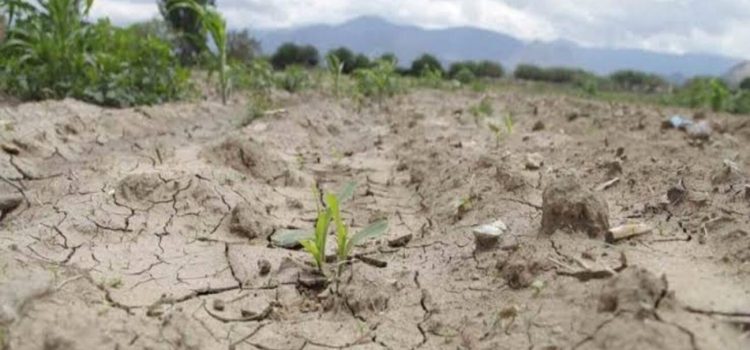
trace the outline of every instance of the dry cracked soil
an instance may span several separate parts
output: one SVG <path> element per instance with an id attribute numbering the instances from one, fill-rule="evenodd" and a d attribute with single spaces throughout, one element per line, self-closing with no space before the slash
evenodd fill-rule
<path id="1" fill-rule="evenodd" d="M 285 111 L 239 127 L 245 108 L 240 101 L 225 107 L 213 100 L 127 109 L 105 109 L 70 100 L 0 105 L 0 210 L 0 346 L 9 349 L 688 349 L 750 349 L 750 195 L 745 164 L 750 163 L 750 118 L 707 114 L 715 129 L 709 140 L 693 140 L 681 131 L 662 128 L 662 120 L 683 110 L 511 92 L 486 93 L 496 115 L 475 118 L 468 110 L 485 96 L 477 93 L 423 90 L 396 97 L 384 105 L 362 108 L 313 92 L 281 97 Z M 359 185 L 342 213 L 354 229 L 385 217 L 390 225 L 386 235 L 355 249 L 356 257 L 344 266 L 338 289 L 311 273 L 310 257 L 303 251 L 278 247 L 274 238 L 285 230 L 312 227 L 317 206 L 312 187 L 334 191 L 352 180 Z M 501 220 L 506 226 L 497 245 L 477 248 L 472 229 Z M 627 223 L 649 225 L 651 232 L 627 239 L 604 241 L 607 229 Z M 510 113 L 515 121 L 512 130 L 495 136 L 486 123 Z"/>

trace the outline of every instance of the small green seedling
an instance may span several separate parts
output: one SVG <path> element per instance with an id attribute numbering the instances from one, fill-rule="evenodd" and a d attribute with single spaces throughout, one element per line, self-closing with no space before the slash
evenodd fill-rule
<path id="1" fill-rule="evenodd" d="M 492 105 L 489 99 L 485 96 L 477 105 L 473 106 L 469 109 L 470 113 L 474 116 L 476 122 L 479 123 L 481 119 L 491 116 L 494 112 Z"/>
<path id="2" fill-rule="evenodd" d="M 348 260 L 355 246 L 361 244 L 367 240 L 381 236 L 387 231 L 387 222 L 383 220 L 378 221 L 366 227 L 360 231 L 352 235 L 349 234 L 349 229 L 345 223 L 341 215 L 341 204 L 347 201 L 353 196 L 356 184 L 350 182 L 337 194 L 327 193 L 324 198 L 325 207 L 323 208 L 319 205 L 315 228 L 312 237 L 304 236 L 300 241 L 305 250 L 312 256 L 318 268 L 322 273 L 325 261 L 325 255 L 326 241 L 331 221 L 333 221 L 336 233 L 337 253 L 336 255 L 339 266 L 337 277 L 341 272 L 342 263 Z M 314 192 L 317 200 L 319 193 L 316 188 Z"/>

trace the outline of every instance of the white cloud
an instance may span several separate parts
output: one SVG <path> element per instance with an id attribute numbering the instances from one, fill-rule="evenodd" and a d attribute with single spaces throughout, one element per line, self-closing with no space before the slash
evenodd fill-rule
<path id="1" fill-rule="evenodd" d="M 673 52 L 685 52 L 694 51 L 723 54 L 750 58 L 750 0 L 474 0 L 413 0 L 407 1 L 385 0 L 216 0 L 232 28 L 280 28 L 319 23 L 338 23 L 363 15 L 375 15 L 400 23 L 408 23 L 428 27 L 473 26 L 507 33 L 526 40 L 545 40 L 566 39 L 588 46 L 627 47 Z M 158 15 L 156 0 L 95 0 L 93 14 L 98 17 L 108 16 L 116 23 L 127 23 L 151 18 Z"/>

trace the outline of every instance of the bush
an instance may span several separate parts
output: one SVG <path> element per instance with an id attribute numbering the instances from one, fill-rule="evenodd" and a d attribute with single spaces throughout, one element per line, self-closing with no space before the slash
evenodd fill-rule
<path id="1" fill-rule="evenodd" d="M 441 75 L 445 73 L 441 64 L 437 58 L 428 54 L 424 54 L 413 61 L 410 70 L 410 74 L 414 76 L 421 76 L 427 69 L 431 70 L 435 70 L 440 71 Z"/>
<path id="2" fill-rule="evenodd" d="M 630 70 L 623 70 L 614 73 L 609 76 L 609 78 L 615 85 L 618 88 L 631 91 L 655 92 L 669 85 L 665 80 L 657 75 Z"/>
<path id="3" fill-rule="evenodd" d="M 470 61 L 460 61 L 452 64 L 449 69 L 448 76 L 453 79 L 459 80 L 457 76 L 461 71 L 466 70 L 470 71 L 475 78 L 499 78 L 503 77 L 504 73 L 502 66 L 498 63 L 485 60 L 480 62 Z"/>
<path id="4" fill-rule="evenodd" d="M 376 99 L 380 104 L 386 98 L 394 95 L 400 91 L 400 87 L 395 72 L 395 68 L 391 61 L 379 60 L 372 68 L 360 69 L 354 72 L 354 76 L 356 80 L 356 85 L 358 93 L 363 97 Z"/>
<path id="5" fill-rule="evenodd" d="M 593 74 L 584 70 L 562 67 L 557 67 L 543 68 L 533 65 L 523 64 L 518 66 L 514 72 L 514 76 L 516 79 L 548 82 L 561 84 L 568 83 L 586 84 L 586 81 L 597 77 Z"/>
<path id="6" fill-rule="evenodd" d="M 291 43 L 285 43 L 277 49 L 271 58 L 271 62 L 274 68 L 278 70 L 284 70 L 286 67 L 296 65 L 306 67 L 314 67 L 318 65 L 320 58 L 317 49 L 310 45 L 302 46 Z"/>
<path id="7" fill-rule="evenodd" d="M 94 24 L 88 24 L 84 21 L 89 9 L 80 0 L 51 0 L 40 3 L 40 8 L 28 7 L 19 12 L 9 33 L 13 38 L 2 44 L 0 59 L 0 81 L 4 81 L 7 92 L 27 100 L 72 97 L 99 104 L 111 106 L 123 106 L 159 103 L 181 97 L 186 90 L 189 72 L 181 68 L 168 43 L 154 36 L 142 37 L 135 28 L 124 29 L 113 27 L 106 19 Z"/>
<path id="8" fill-rule="evenodd" d="M 750 91 L 746 90 L 742 90 L 733 96 L 731 103 L 731 107 L 730 112 L 734 113 L 743 114 L 750 114 Z"/>
<path id="9" fill-rule="evenodd" d="M 307 73 L 303 67 L 297 65 L 288 66 L 281 76 L 279 80 L 279 86 L 285 90 L 291 93 L 296 93 L 307 87 L 309 83 L 309 77 Z"/>
<path id="10" fill-rule="evenodd" d="M 468 68 L 467 67 L 463 67 L 454 75 L 453 76 L 454 79 L 462 83 L 463 84 L 469 84 L 474 81 L 476 77 L 472 71 Z"/>
<path id="11" fill-rule="evenodd" d="M 746 77 L 748 78 L 743 79 L 739 85 L 739 88 L 743 90 L 750 90 L 750 77 Z"/>
<path id="12" fill-rule="evenodd" d="M 502 66 L 498 63 L 484 60 L 478 63 L 475 68 L 474 73 L 477 77 L 488 78 L 502 78 L 504 75 L 504 70 Z"/>
<path id="13" fill-rule="evenodd" d="M 377 60 L 390 62 L 393 66 L 398 66 L 398 60 L 397 56 L 393 53 L 387 52 L 388 53 L 383 53 Z"/>

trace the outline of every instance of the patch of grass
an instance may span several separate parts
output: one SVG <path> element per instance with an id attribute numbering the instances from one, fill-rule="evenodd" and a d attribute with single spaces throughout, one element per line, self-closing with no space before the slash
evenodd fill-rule
<path id="1" fill-rule="evenodd" d="M 494 112 L 490 99 L 488 97 L 484 97 L 478 104 L 473 106 L 469 108 L 469 111 L 475 119 L 478 123 L 482 118 L 490 117 Z"/>

